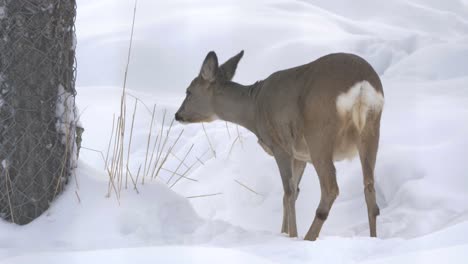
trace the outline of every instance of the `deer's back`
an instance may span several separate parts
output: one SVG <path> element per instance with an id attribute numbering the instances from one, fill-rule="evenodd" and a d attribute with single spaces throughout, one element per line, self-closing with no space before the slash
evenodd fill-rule
<path id="1" fill-rule="evenodd" d="M 335 128 L 333 133 L 337 134 L 344 124 L 337 108 L 337 98 L 341 95 L 349 93 L 351 88 L 357 84 L 366 81 L 374 91 L 383 96 L 382 84 L 377 74 L 370 64 L 360 57 L 352 54 L 342 53 L 337 53 L 324 56 L 308 64 L 274 73 L 265 80 L 257 98 L 259 109 L 260 137 L 264 137 L 265 143 L 272 145 L 279 145 L 285 149 L 295 145 L 298 153 L 303 152 L 304 155 L 309 156 L 302 147 L 304 146 L 304 133 L 308 123 L 327 124 Z M 351 134 L 355 133 L 351 130 L 345 132 Z"/>

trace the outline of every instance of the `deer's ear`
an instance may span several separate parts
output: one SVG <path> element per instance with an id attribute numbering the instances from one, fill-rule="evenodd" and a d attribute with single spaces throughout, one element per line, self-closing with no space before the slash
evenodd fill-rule
<path id="1" fill-rule="evenodd" d="M 220 67 L 221 70 L 225 79 L 229 81 L 234 77 L 238 64 L 241 58 L 243 57 L 244 52 L 243 49 L 240 53 L 231 58 L 222 65 Z"/>
<path id="2" fill-rule="evenodd" d="M 203 79 L 211 82 L 215 80 L 218 69 L 218 61 L 217 56 L 214 51 L 210 51 L 207 55 L 203 63 L 200 71 L 200 75 Z"/>

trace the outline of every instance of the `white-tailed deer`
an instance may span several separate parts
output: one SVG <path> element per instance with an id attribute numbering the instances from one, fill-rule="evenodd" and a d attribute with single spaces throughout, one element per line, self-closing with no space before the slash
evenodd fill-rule
<path id="1" fill-rule="evenodd" d="M 258 137 L 258 141 L 265 151 L 275 157 L 284 186 L 282 231 L 292 237 L 297 237 L 295 203 L 299 193 L 299 184 L 307 162 L 312 163 L 318 175 L 321 189 L 321 198 L 312 224 L 304 239 L 315 241 L 339 192 L 334 161 L 350 158 L 359 153 L 363 174 L 364 190 L 371 236 L 376 237 L 376 219 L 379 214 L 374 186 L 374 170 L 379 140 L 380 121 L 384 102 L 384 94 L 380 79 L 370 64 L 360 57 L 351 54 L 341 53 L 327 55 L 307 64 L 293 68 L 276 72 L 264 80 L 249 86 L 245 86 L 231 81 L 235 73 L 238 63 L 243 55 L 243 51 L 219 67 L 215 52 L 209 52 L 204 61 L 199 74 L 189 85 L 185 99 L 175 116 L 176 120 L 189 123 L 200 122 L 207 122 L 219 119 L 238 124 L 250 130 Z"/>

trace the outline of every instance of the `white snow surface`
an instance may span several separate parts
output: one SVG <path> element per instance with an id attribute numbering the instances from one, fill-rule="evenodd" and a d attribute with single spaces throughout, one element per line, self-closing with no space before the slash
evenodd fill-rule
<path id="1" fill-rule="evenodd" d="M 139 0 L 128 83 L 129 93 L 141 99 L 150 108 L 157 103 L 156 132 L 162 121 L 162 108 L 172 117 L 183 99 L 185 88 L 198 73 L 202 61 L 208 51 L 215 50 L 222 62 L 243 49 L 245 53 L 234 80 L 246 85 L 265 78 L 274 71 L 306 63 L 328 53 L 342 51 L 356 53 L 369 61 L 380 75 L 384 86 L 385 104 L 381 127 L 381 138 L 376 170 L 377 199 L 382 213 L 377 220 L 378 238 L 369 238 L 367 215 L 359 159 L 336 163 L 340 192 L 318 241 L 312 242 L 302 240 L 312 221 L 321 194 L 316 174 L 309 164 L 305 172 L 297 205 L 299 238 L 289 238 L 279 232 L 282 218 L 282 186 L 276 164 L 257 143 L 255 136 L 243 128 L 239 128 L 240 139 L 233 144 L 238 133 L 235 125 L 217 121 L 205 125 L 209 143 L 200 124 L 186 125 L 174 124 L 172 141 L 183 128 L 184 133 L 174 152 L 181 158 L 194 143 L 187 165 L 200 160 L 188 176 L 198 182 L 182 179 L 170 188 L 174 181 L 166 170 L 158 179 L 138 185 L 139 195 L 131 188 L 123 190 L 119 205 L 114 196 L 107 198 L 108 180 L 100 154 L 82 148 L 76 174 L 64 192 L 41 217 L 24 227 L 0 221 L 0 263 L 313 263 L 466 263 L 468 256 L 468 107 L 468 2 L 464 0 L 441 1 L 405 0 L 392 1 L 260 0 L 157 1 Z M 81 121 L 84 127 L 83 146 L 106 152 L 112 125 L 112 115 L 118 112 L 132 18 L 133 0 L 79 0 L 77 25 L 78 95 L 76 99 L 81 110 Z M 151 114 L 140 103 L 133 138 L 130 168 L 135 172 L 144 161 Z M 174 170 L 180 163 L 173 157 L 165 167 Z M 219 195 L 188 199 L 184 197 L 218 193 Z M 127 109 L 134 107 L 129 96 Z M 241 186 L 239 182 L 254 190 L 257 194 Z M 217 157 L 209 149 L 212 144 Z"/>

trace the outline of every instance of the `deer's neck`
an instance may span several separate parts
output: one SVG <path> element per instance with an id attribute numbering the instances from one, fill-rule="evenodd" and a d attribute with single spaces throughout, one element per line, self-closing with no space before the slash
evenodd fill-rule
<path id="1" fill-rule="evenodd" d="M 228 82 L 217 90 L 213 98 L 214 108 L 215 112 L 220 119 L 230 122 L 238 124 L 248 129 L 254 133 L 256 133 L 256 107 L 255 98 L 259 88 L 259 83 L 255 83 L 254 85 L 248 86 L 241 85 L 233 82 Z"/>

